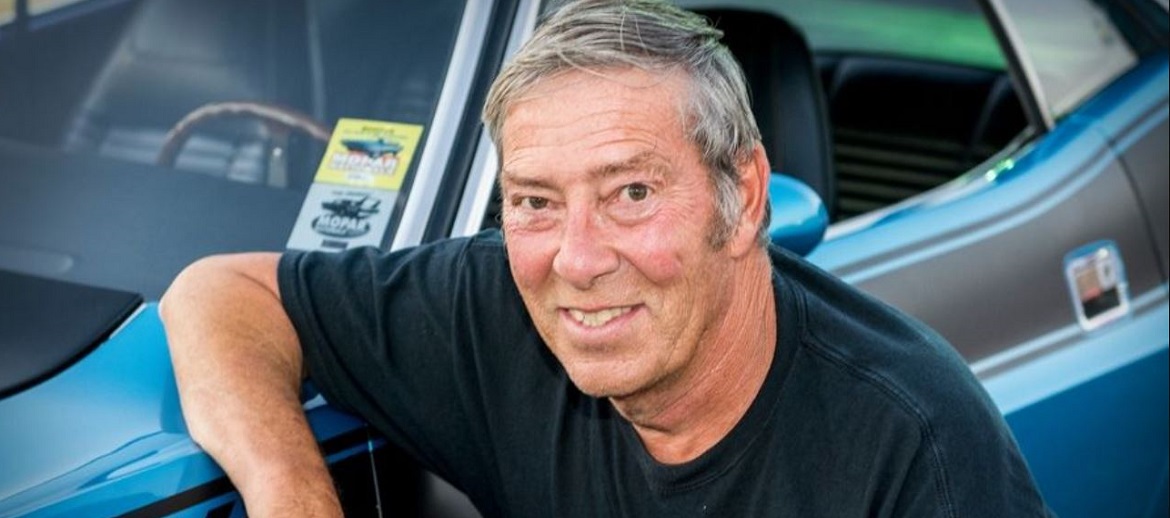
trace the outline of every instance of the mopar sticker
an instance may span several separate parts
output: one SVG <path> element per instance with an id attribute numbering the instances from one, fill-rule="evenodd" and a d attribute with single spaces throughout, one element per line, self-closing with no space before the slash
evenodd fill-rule
<path id="1" fill-rule="evenodd" d="M 388 190 L 400 189 L 423 130 L 423 126 L 397 123 L 356 119 L 339 119 L 313 181 L 320 183 L 328 183 L 353 187 L 365 187 Z"/>
<path id="2" fill-rule="evenodd" d="M 311 186 L 287 245 L 291 249 L 309 250 L 318 249 L 337 251 L 362 245 L 380 246 L 397 193 L 389 190 L 351 188 L 318 183 Z"/>
<path id="3" fill-rule="evenodd" d="M 15 0 L 0 0 L 0 26 L 7 24 L 14 20 L 16 16 L 16 4 Z"/>
<path id="4" fill-rule="evenodd" d="M 286 246 L 290 249 L 337 251 L 359 246 L 380 246 L 388 227 L 398 193 L 424 129 L 418 125 L 358 119 L 340 119 L 335 127 Z"/>
<path id="5" fill-rule="evenodd" d="M 325 212 L 313 218 L 311 225 L 314 231 L 327 236 L 350 238 L 362 236 L 369 233 L 371 226 L 368 220 L 371 216 L 378 214 L 381 201 L 372 197 L 367 193 L 340 195 L 322 203 L 321 207 Z"/>
<path id="6" fill-rule="evenodd" d="M 1074 250 L 1065 256 L 1065 275 L 1070 289 L 1074 310 L 1081 325 L 1085 330 L 1090 330 L 1127 315 L 1129 310 L 1128 289 L 1123 262 L 1115 243 L 1111 241 L 1099 241 Z"/>

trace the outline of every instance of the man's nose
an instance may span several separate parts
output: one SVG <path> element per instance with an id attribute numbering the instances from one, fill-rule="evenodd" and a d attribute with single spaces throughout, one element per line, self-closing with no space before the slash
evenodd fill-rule
<path id="1" fill-rule="evenodd" d="M 553 263 L 554 272 L 577 289 L 589 289 L 597 279 L 617 270 L 620 264 L 620 258 L 612 243 L 611 236 L 605 231 L 597 213 L 589 209 L 578 209 L 570 212 L 563 228 L 560 245 Z"/>

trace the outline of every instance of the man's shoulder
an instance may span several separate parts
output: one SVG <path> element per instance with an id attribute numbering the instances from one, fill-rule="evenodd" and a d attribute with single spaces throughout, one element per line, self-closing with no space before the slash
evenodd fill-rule
<path id="1" fill-rule="evenodd" d="M 460 255 L 461 270 L 483 274 L 484 280 L 495 286 L 512 285 L 512 278 L 502 234 L 499 230 L 492 229 L 482 231 L 471 236 L 450 240 L 449 246 L 457 250 Z"/>
<path id="2" fill-rule="evenodd" d="M 895 352 L 914 353 L 943 349 L 949 353 L 954 351 L 941 336 L 913 317 L 875 298 L 801 258 L 780 250 L 773 250 L 772 257 L 774 274 L 777 282 L 786 287 L 791 296 L 791 308 L 802 329 L 802 339 L 846 356 L 855 354 L 884 356 Z"/>
<path id="3" fill-rule="evenodd" d="M 440 240 L 392 251 L 366 246 L 335 252 L 290 250 L 282 255 L 277 272 L 282 295 L 288 298 L 314 296 L 335 297 L 343 293 L 349 296 L 364 294 L 371 295 L 382 289 L 390 289 L 397 293 L 411 293 L 415 289 L 435 295 L 454 295 L 464 290 L 490 300 L 493 292 L 514 290 L 500 231 L 490 230 L 470 236 Z"/>
<path id="4" fill-rule="evenodd" d="M 503 235 L 501 231 L 497 229 L 487 229 L 461 239 L 465 240 L 468 246 L 485 252 L 504 253 L 504 244 Z M 459 241 L 460 239 L 455 239 L 454 241 Z"/>
<path id="5" fill-rule="evenodd" d="M 489 229 L 467 236 L 444 239 L 421 245 L 412 250 L 417 253 L 426 253 L 458 256 L 463 260 L 496 260 L 507 259 L 502 234 L 498 229 Z"/>
<path id="6" fill-rule="evenodd" d="M 940 335 L 912 317 L 868 295 L 799 258 L 783 253 L 773 255 L 778 287 L 789 286 L 792 315 L 783 318 L 798 321 L 800 338 L 796 340 L 792 372 L 786 390 L 794 387 L 801 393 L 786 399 L 788 405 L 798 407 L 804 420 L 821 424 L 820 428 L 805 424 L 821 438 L 841 440 L 841 451 L 849 451 L 849 445 L 864 444 L 866 458 L 873 458 L 874 443 L 885 445 L 887 453 L 913 453 L 918 492 L 941 499 L 923 498 L 931 506 L 942 505 L 972 516 L 1045 515 L 1044 507 L 1004 419 L 961 355 Z M 905 485 L 902 492 L 915 490 Z"/>
<path id="7" fill-rule="evenodd" d="M 773 254 L 773 264 L 780 282 L 789 286 L 793 301 L 792 306 L 800 335 L 798 347 L 825 368 L 835 369 L 845 379 L 850 380 L 891 404 L 901 407 L 917 419 L 930 420 L 932 415 L 945 414 L 952 405 L 987 407 L 989 402 L 964 360 L 943 337 L 918 320 L 846 283 L 802 259 L 786 253 Z"/>

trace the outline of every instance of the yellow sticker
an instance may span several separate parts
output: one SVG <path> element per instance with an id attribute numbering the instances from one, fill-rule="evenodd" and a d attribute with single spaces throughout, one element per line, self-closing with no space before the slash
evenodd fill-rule
<path id="1" fill-rule="evenodd" d="M 423 126 L 379 121 L 343 118 L 338 121 L 316 174 L 314 181 L 353 187 L 368 187 L 396 191 L 400 189 L 423 130 Z"/>
<path id="2" fill-rule="evenodd" d="M 16 0 L 0 0 L 0 26 L 10 23 L 16 18 Z"/>

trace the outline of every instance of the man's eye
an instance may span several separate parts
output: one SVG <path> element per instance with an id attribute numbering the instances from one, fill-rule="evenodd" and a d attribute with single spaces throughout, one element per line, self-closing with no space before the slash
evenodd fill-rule
<path id="1" fill-rule="evenodd" d="M 624 187 L 625 192 L 629 199 L 633 201 L 643 201 L 649 196 L 649 188 L 647 185 L 639 183 L 634 183 Z"/>
<path id="2" fill-rule="evenodd" d="M 521 201 L 522 204 L 528 208 L 538 210 L 546 208 L 548 204 L 548 199 L 540 197 L 528 196 L 530 197 L 524 197 Z"/>

